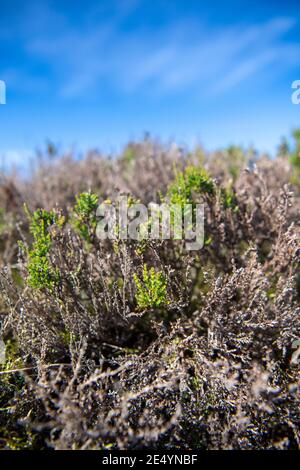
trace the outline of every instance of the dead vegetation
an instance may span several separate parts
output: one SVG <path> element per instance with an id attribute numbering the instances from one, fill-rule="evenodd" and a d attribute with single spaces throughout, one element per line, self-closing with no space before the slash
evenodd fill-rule
<path id="1" fill-rule="evenodd" d="M 78 161 L 71 156 L 44 158 L 27 181 L 15 175 L 2 175 L 0 185 L 0 312 L 2 320 L 2 337 L 6 346 L 6 360 L 0 371 L 0 448 L 61 449 L 192 449 L 294 449 L 300 447 L 300 390 L 297 342 L 300 336 L 300 182 L 300 170 L 287 155 L 271 159 L 235 147 L 209 155 L 199 148 L 189 152 L 174 145 L 169 148 L 147 139 L 143 142 L 130 144 L 119 158 L 108 160 L 95 152 Z M 121 192 L 145 203 L 161 200 L 176 180 L 174 171 L 180 172 L 191 166 L 204 169 L 214 190 L 202 195 L 205 201 L 205 246 L 201 251 L 187 252 L 182 241 L 100 241 L 93 237 L 93 221 L 90 215 L 74 224 L 76 196 L 89 190 L 103 200 L 114 200 Z M 146 265 L 160 291 L 143 301 L 143 270 Z M 200 190 L 195 182 L 191 197 Z"/>

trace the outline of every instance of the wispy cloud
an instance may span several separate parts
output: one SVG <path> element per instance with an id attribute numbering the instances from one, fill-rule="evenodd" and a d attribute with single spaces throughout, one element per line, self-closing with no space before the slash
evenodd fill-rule
<path id="1" fill-rule="evenodd" d="M 34 157 L 34 153 L 31 150 L 20 148 L 16 149 L 12 149 L 2 150 L 0 153 L 0 171 L 10 171 L 15 168 L 21 169 L 22 170 L 28 167 L 28 162 Z"/>
<path id="2" fill-rule="evenodd" d="M 46 77 L 36 76 L 22 69 L 10 68 L 5 69 L 0 69 L 1 78 L 3 78 L 6 83 L 9 84 L 9 89 L 13 89 L 17 91 L 29 93 L 38 92 L 43 92 L 47 91 L 48 85 Z"/>
<path id="3" fill-rule="evenodd" d="M 58 83 L 57 89 L 62 97 L 73 98 L 84 96 L 89 90 L 96 91 L 108 86 L 120 92 L 148 92 L 163 94 L 183 91 L 188 87 L 196 87 L 206 93 L 223 92 L 272 67 L 289 66 L 295 61 L 295 52 L 299 53 L 300 44 L 294 44 L 286 40 L 286 35 L 295 25 L 295 19 L 282 17 L 272 19 L 262 24 L 234 25 L 230 27 L 213 28 L 188 18 L 178 22 L 154 28 L 147 25 L 123 28 L 126 19 L 137 5 L 137 0 L 129 0 L 121 12 L 105 20 L 96 15 L 92 23 L 76 25 L 69 23 L 67 19 L 55 12 L 48 16 L 49 22 L 44 32 L 32 30 L 25 42 L 25 49 L 28 56 L 50 68 Z M 59 21 L 59 29 L 51 28 L 51 21 Z"/>

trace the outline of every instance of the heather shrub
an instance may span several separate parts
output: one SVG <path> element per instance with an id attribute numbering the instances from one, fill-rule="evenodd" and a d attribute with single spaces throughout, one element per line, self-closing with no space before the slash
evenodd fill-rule
<path id="1" fill-rule="evenodd" d="M 165 276 L 162 272 L 156 272 L 153 267 L 149 269 L 145 263 L 144 265 L 142 275 L 142 280 L 140 280 L 138 276 L 134 273 L 134 280 L 136 287 L 137 292 L 136 297 L 138 307 L 142 309 L 152 307 L 159 307 L 164 305 L 168 302 L 167 297 L 167 280 Z"/>
<path id="2" fill-rule="evenodd" d="M 175 180 L 170 186 L 167 194 L 171 203 L 174 204 L 178 204 L 182 206 L 186 204 L 193 203 L 195 195 L 196 196 L 208 194 L 213 196 L 214 192 L 214 184 L 213 182 L 204 169 L 194 166 L 188 166 L 184 172 L 175 172 Z"/>
<path id="3" fill-rule="evenodd" d="M 167 147 L 146 137 L 142 142 L 129 144 L 118 158 L 108 160 L 95 152 L 80 160 L 70 155 L 59 158 L 58 151 L 50 147 L 29 181 L 13 175 L 0 181 L 0 295 L 1 335 L 6 354 L 0 365 L 0 448 L 109 449 L 297 449 L 300 444 L 300 396 L 298 343 L 300 335 L 300 231 L 299 220 L 300 200 L 294 152 L 271 159 L 234 146 L 208 155 L 201 149 L 187 151 L 174 145 Z M 179 205 L 205 203 L 205 242 L 202 250 L 188 251 L 184 240 L 119 239 L 117 228 L 115 239 L 98 240 L 96 233 L 98 204 L 109 201 L 112 205 L 124 193 L 130 203 L 169 202 Z"/>
<path id="4" fill-rule="evenodd" d="M 59 272 L 58 268 L 54 268 L 50 265 L 49 258 L 49 253 L 51 249 L 51 235 L 49 231 L 50 227 L 56 223 L 60 225 L 63 221 L 61 218 L 60 221 L 54 211 L 38 210 L 31 214 L 26 207 L 26 211 L 30 220 L 29 230 L 33 237 L 34 241 L 32 247 L 28 252 L 28 285 L 34 288 L 48 288 L 50 291 L 59 281 Z"/>
<path id="5" fill-rule="evenodd" d="M 95 232 L 97 223 L 96 216 L 96 212 L 98 205 L 98 196 L 89 192 L 85 192 L 76 197 L 76 204 L 74 208 L 74 225 L 80 234 L 86 241 L 90 241 Z"/>

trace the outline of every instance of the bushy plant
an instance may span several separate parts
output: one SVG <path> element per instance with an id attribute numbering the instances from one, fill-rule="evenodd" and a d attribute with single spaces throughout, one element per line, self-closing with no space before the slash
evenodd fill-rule
<path id="1" fill-rule="evenodd" d="M 96 229 L 97 221 L 96 216 L 96 212 L 98 205 L 98 196 L 90 192 L 85 192 L 76 196 L 76 204 L 74 208 L 74 225 L 82 237 L 87 241 L 91 241 L 94 235 Z"/>
<path id="2" fill-rule="evenodd" d="M 293 167 L 298 170 L 300 171 L 300 129 L 295 129 L 292 134 L 294 139 L 294 149 L 292 155 L 291 153 L 290 161 Z"/>
<path id="3" fill-rule="evenodd" d="M 57 223 L 60 224 L 64 221 L 58 218 L 57 214 L 53 211 L 48 211 L 40 209 L 31 214 L 27 210 L 30 220 L 30 232 L 34 239 L 32 247 L 28 252 L 28 256 L 29 260 L 28 265 L 28 285 L 34 288 L 40 289 L 45 288 L 52 290 L 59 282 L 60 276 L 58 268 L 53 268 L 50 263 L 49 258 L 52 242 L 51 238 L 50 227 Z"/>
<path id="4" fill-rule="evenodd" d="M 213 195 L 215 191 L 214 184 L 212 180 L 204 169 L 194 166 L 188 166 L 184 172 L 176 172 L 174 182 L 170 186 L 167 194 L 171 203 L 183 206 L 186 204 L 192 204 L 195 200 L 195 196 L 204 195 Z"/>
<path id="5" fill-rule="evenodd" d="M 163 306 L 168 303 L 167 296 L 167 279 L 165 275 L 160 271 L 155 271 L 154 267 L 148 268 L 146 264 L 144 264 L 142 274 L 142 279 L 141 281 L 137 275 L 138 274 L 134 274 L 134 280 L 137 292 L 136 293 L 136 298 L 138 307 L 142 309 L 149 308 L 158 308 Z"/>
<path id="6" fill-rule="evenodd" d="M 125 155 L 109 160 L 96 153 L 83 159 L 51 157 L 51 162 L 43 162 L 31 179 L 4 178 L 0 183 L 0 204 L 2 208 L 0 258 L 0 318 L 3 322 L 1 333 L 9 353 L 11 344 L 18 345 L 0 370 L 0 448 L 105 449 L 294 449 L 299 448 L 300 396 L 299 370 L 300 260 L 299 188 L 296 178 L 290 183 L 297 171 L 290 157 L 280 156 L 275 160 L 262 156 L 256 159 L 256 166 L 251 165 L 252 153 L 234 149 L 209 153 L 201 151 L 199 168 L 199 151 L 187 152 L 172 144 L 171 148 L 147 139 L 130 145 L 134 159 Z M 180 204 L 205 202 L 205 244 L 201 250 L 188 252 L 184 240 L 97 240 L 95 233 L 98 193 L 102 201 L 114 202 L 119 195 L 129 194 L 129 202 L 169 201 Z M 29 201 L 31 210 L 26 219 L 22 207 L 24 201 Z M 17 240 L 21 238 L 22 254 L 17 251 Z M 84 192 L 87 182 L 94 192 Z"/>

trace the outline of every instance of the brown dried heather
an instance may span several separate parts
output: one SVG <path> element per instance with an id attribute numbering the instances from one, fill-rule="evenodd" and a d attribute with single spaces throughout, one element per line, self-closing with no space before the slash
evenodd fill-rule
<path id="1" fill-rule="evenodd" d="M 299 380 L 300 294 L 300 228 L 299 223 L 300 193 L 287 157 L 274 160 L 235 148 L 209 155 L 198 149 L 191 154 L 175 147 L 168 148 L 147 139 L 139 144 L 131 143 L 117 160 L 108 160 L 94 152 L 78 162 L 70 156 L 41 163 L 29 182 L 14 176 L 2 178 L 0 184 L 1 217 L 0 224 L 0 312 L 3 322 L 2 335 L 6 345 L 6 361 L 0 371 L 0 447 L 7 448 L 104 449 L 170 448 L 192 449 L 291 449 L 300 447 L 300 384 Z M 72 211 L 77 193 L 91 190 L 103 199 L 116 197 L 121 190 L 146 203 L 164 196 L 174 178 L 174 166 L 179 172 L 189 164 L 203 166 L 214 180 L 215 191 L 205 197 L 206 241 L 204 248 L 198 252 L 187 252 L 180 241 L 153 241 L 145 243 L 84 240 L 72 225 Z M 59 281 L 38 290 L 28 285 L 29 254 L 32 244 L 28 219 L 22 209 L 25 201 L 30 210 L 44 208 L 65 216 L 64 222 L 50 227 L 51 248 L 46 266 L 59 271 Z M 159 307 L 138 308 L 134 273 L 140 277 L 145 263 L 167 278 L 167 301 Z M 23 240 L 18 250 L 17 240 Z"/>

